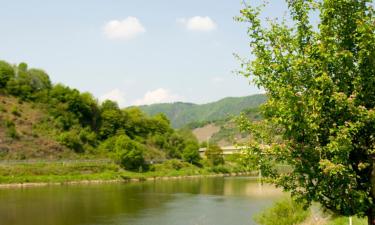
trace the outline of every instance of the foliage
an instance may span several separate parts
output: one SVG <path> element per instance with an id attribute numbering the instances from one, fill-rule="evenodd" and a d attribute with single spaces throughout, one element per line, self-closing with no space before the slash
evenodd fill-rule
<path id="1" fill-rule="evenodd" d="M 4 61 L 0 61 L 0 88 L 4 88 L 7 84 L 9 80 L 14 78 L 15 74 L 13 67 L 11 65 Z"/>
<path id="2" fill-rule="evenodd" d="M 211 166 L 215 166 L 219 165 L 224 164 L 223 150 L 217 145 L 211 145 L 206 149 L 205 153 L 206 157 L 209 162 Z"/>
<path id="3" fill-rule="evenodd" d="M 79 134 L 77 130 L 71 130 L 69 131 L 63 132 L 59 135 L 58 140 L 61 144 L 69 148 L 74 150 L 76 152 L 84 152 L 83 145 L 79 136 Z"/>
<path id="4" fill-rule="evenodd" d="M 117 162 L 123 167 L 128 170 L 137 170 L 141 169 L 145 166 L 145 162 L 143 154 L 146 150 L 145 146 L 135 141 L 130 139 L 127 135 L 119 135 L 108 140 L 103 144 L 102 148 L 109 152 L 113 152 L 113 156 L 116 162 Z"/>
<path id="5" fill-rule="evenodd" d="M 299 224 L 305 220 L 309 216 L 310 212 L 309 210 L 304 210 L 303 205 L 296 202 L 288 198 L 289 199 L 284 199 L 275 203 L 272 207 L 265 210 L 259 214 L 255 216 L 255 220 L 258 224 L 263 225 L 295 225 Z"/>
<path id="6" fill-rule="evenodd" d="M 9 120 L 6 120 L 4 121 L 6 130 L 5 133 L 6 136 L 12 139 L 16 139 L 19 138 L 19 135 L 16 129 L 15 123 L 13 121 Z"/>
<path id="7" fill-rule="evenodd" d="M 312 201 L 318 201 L 325 207 L 340 215 L 350 215 L 369 216 L 371 224 L 375 223 L 375 210 L 374 185 L 372 181 L 375 141 L 374 137 L 375 129 L 375 62 L 375 15 L 370 0 L 351 1 L 345 0 L 297 0 L 287 2 L 289 9 L 291 21 L 282 20 L 282 23 L 272 19 L 268 25 L 264 26 L 260 19 L 261 7 L 246 6 L 241 12 L 242 16 L 236 19 L 249 23 L 248 32 L 254 60 L 243 61 L 244 75 L 252 78 L 255 83 L 267 92 L 268 100 L 263 108 L 265 120 L 276 125 L 282 131 L 284 142 L 278 143 L 269 143 L 270 149 L 259 146 L 255 148 L 263 158 L 292 165 L 291 173 L 279 174 L 271 167 L 264 168 L 264 175 L 268 176 L 298 199 L 308 204 Z M 319 19 L 316 27 L 309 17 L 318 12 Z"/>
<path id="8" fill-rule="evenodd" d="M 156 114 L 149 117 L 138 108 L 121 109 L 116 102 L 107 100 L 100 104 L 90 93 L 82 93 L 76 89 L 60 84 L 52 84 L 47 73 L 39 69 L 29 68 L 25 62 L 15 66 L 0 60 L 0 88 L 2 94 L 15 96 L 19 103 L 7 103 L 6 107 L 11 107 L 9 111 L 12 115 L 20 118 L 15 121 L 23 126 L 32 123 L 33 130 L 21 129 L 22 133 L 26 132 L 35 137 L 49 136 L 62 145 L 80 154 L 91 154 L 116 155 L 117 161 L 126 168 L 136 170 L 145 163 L 143 153 L 147 156 L 157 155 L 158 159 L 173 158 L 184 159 L 192 163 L 199 163 L 198 143 L 191 133 L 173 130 L 167 117 L 163 114 Z M 43 118 L 39 118 L 39 114 L 30 114 L 31 110 L 24 112 L 25 106 L 21 105 L 21 101 L 29 103 L 35 108 L 43 110 Z M 7 127 L 7 136 L 17 138 L 18 134 L 14 125 Z M 63 147 L 57 147 L 52 143 L 48 142 L 52 147 L 62 151 Z M 99 146 L 101 151 L 94 150 Z M 1 106 L 3 111 L 9 110 Z M 27 118 L 33 120 L 26 122 Z M 24 142 L 28 139 L 26 134 Z M 22 118 L 20 112 L 24 114 Z M 108 147 L 112 145 L 116 147 Z"/>
<path id="9" fill-rule="evenodd" d="M 21 114 L 18 108 L 14 106 L 11 108 L 11 113 L 16 116 L 18 117 L 22 115 Z"/>
<path id="10" fill-rule="evenodd" d="M 182 155 L 183 159 L 187 162 L 191 163 L 192 164 L 199 165 L 200 160 L 201 158 L 199 152 L 199 148 L 198 144 L 194 144 L 190 143 L 184 148 Z"/>
<path id="11" fill-rule="evenodd" d="M 338 217 L 330 220 L 327 224 L 328 225 L 347 225 L 349 220 L 349 218 L 347 217 Z M 356 225 L 366 225 L 368 224 L 366 219 L 362 218 L 361 218 L 356 217 L 352 218 L 352 223 Z"/>
<path id="12" fill-rule="evenodd" d="M 166 161 L 161 164 L 154 165 L 153 171 L 171 170 L 180 170 L 184 168 L 191 168 L 192 166 L 188 163 L 175 159 L 171 159 Z"/>

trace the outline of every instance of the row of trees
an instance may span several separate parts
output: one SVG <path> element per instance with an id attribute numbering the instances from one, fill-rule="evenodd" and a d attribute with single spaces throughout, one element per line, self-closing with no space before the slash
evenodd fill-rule
<path id="1" fill-rule="evenodd" d="M 59 84 L 53 85 L 47 73 L 38 69 L 29 69 L 27 64 L 12 65 L 4 61 L 0 61 L 0 92 L 15 96 L 21 100 L 34 102 L 44 108 L 50 116 L 44 119 L 44 123 L 48 123 L 48 133 L 62 144 L 79 153 L 91 152 L 111 155 L 122 165 L 127 169 L 135 170 L 145 166 L 146 160 L 152 160 L 151 150 L 159 152 L 159 157 L 181 159 L 194 164 L 198 164 L 200 159 L 198 150 L 199 145 L 195 137 L 187 130 L 176 131 L 172 129 L 169 120 L 161 113 L 150 118 L 137 108 L 121 109 L 116 102 L 108 100 L 100 104 L 89 92 L 82 93 L 75 89 Z"/>

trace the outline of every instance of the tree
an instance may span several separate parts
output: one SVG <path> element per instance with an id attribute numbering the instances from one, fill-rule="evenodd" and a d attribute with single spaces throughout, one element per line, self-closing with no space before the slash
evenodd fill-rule
<path id="1" fill-rule="evenodd" d="M 216 166 L 219 165 L 224 164 L 223 151 L 218 145 L 214 145 L 212 144 L 206 149 L 205 154 L 209 162 L 212 166 Z"/>
<path id="2" fill-rule="evenodd" d="M 190 143 L 188 144 L 187 144 L 182 153 L 182 156 L 185 161 L 190 163 L 193 164 L 198 165 L 201 158 L 199 154 L 199 146 L 198 144 Z"/>
<path id="3" fill-rule="evenodd" d="M 115 154 L 115 158 L 119 163 L 122 166 L 126 169 L 131 170 L 139 170 L 139 169 L 144 167 L 145 166 L 145 162 L 143 154 L 146 150 L 144 146 L 142 144 L 138 143 L 135 141 L 130 139 L 128 136 L 124 135 L 120 135 L 115 138 L 115 142 L 113 148 Z"/>
<path id="4" fill-rule="evenodd" d="M 261 7 L 245 6 L 237 20 L 249 23 L 248 31 L 252 53 L 255 59 L 243 62 L 243 74 L 247 77 L 251 77 L 256 84 L 267 92 L 268 100 L 263 109 L 265 120 L 281 127 L 284 141 L 272 144 L 270 148 L 255 148 L 263 153 L 258 156 L 271 160 L 288 163 L 292 168 L 291 173 L 279 174 L 273 167 L 263 167 L 263 173 L 273 179 L 276 184 L 291 192 L 293 196 L 307 204 L 316 201 L 337 214 L 367 216 L 369 224 L 375 224 L 375 135 L 375 14 L 370 0 L 287 0 L 291 21 L 272 21 L 267 25 L 263 25 L 260 19 Z M 319 21 L 309 18 L 317 13 L 319 14 Z"/>
<path id="5" fill-rule="evenodd" d="M 13 67 L 11 65 L 4 61 L 0 61 L 0 88 L 5 88 L 7 84 L 7 83 L 10 79 L 14 78 L 15 75 Z"/>

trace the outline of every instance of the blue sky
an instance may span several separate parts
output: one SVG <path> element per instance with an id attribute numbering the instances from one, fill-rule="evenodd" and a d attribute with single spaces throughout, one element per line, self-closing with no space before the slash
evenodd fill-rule
<path id="1" fill-rule="evenodd" d="M 100 99 L 110 98 L 119 101 L 122 106 L 160 102 L 184 101 L 198 103 L 210 102 L 228 96 L 243 96 L 257 93 L 261 91 L 249 84 L 248 80 L 237 75 L 231 71 L 239 69 L 239 62 L 233 57 L 233 53 L 238 53 L 243 56 L 250 57 L 245 24 L 234 22 L 233 17 L 239 15 L 239 10 L 243 7 L 240 0 L 67 0 L 62 1 L 52 0 L 48 1 L 42 0 L 0 0 L 0 59 L 13 63 L 26 62 L 32 67 L 42 68 L 47 71 L 54 83 L 62 83 L 83 91 L 89 91 Z M 283 15 L 285 8 L 281 0 L 266 9 L 266 14 L 274 16 Z"/>

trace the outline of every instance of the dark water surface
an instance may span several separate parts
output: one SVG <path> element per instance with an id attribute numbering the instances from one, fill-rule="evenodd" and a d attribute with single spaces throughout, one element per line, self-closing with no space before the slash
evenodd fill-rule
<path id="1" fill-rule="evenodd" d="M 198 178 L 174 180 L 154 181 L 139 183 L 117 184 L 83 185 L 41 187 L 20 189 L 6 189 L 0 190 L 0 225 L 6 225 L 146 225 L 248 225 L 255 224 L 252 219 L 253 215 L 268 206 L 283 195 L 280 191 L 270 186 L 260 186 L 256 179 L 244 177 L 218 177 L 216 178 Z"/>

